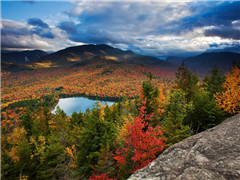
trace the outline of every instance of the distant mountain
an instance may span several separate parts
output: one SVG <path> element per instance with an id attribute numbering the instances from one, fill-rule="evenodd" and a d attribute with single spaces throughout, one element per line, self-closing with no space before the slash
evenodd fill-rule
<path id="1" fill-rule="evenodd" d="M 205 53 L 195 56 L 182 59 L 183 58 L 170 58 L 166 60 L 170 63 L 172 63 L 178 66 L 184 61 L 185 66 L 189 69 L 198 73 L 203 74 L 204 74 L 210 71 L 215 65 L 224 72 L 229 71 L 233 65 L 233 63 L 240 65 L 240 55 L 239 53 L 225 52 L 208 52 L 210 53 Z"/>
<path id="2" fill-rule="evenodd" d="M 40 64 L 44 66 L 43 64 L 50 66 L 67 66 L 84 65 L 98 62 L 99 63 L 121 63 L 136 64 L 149 66 L 160 65 L 166 65 L 170 64 L 168 63 L 167 62 L 154 57 L 144 56 L 136 54 L 134 52 L 127 50 L 129 51 L 125 51 L 103 44 L 99 45 L 86 45 L 70 47 L 42 57 L 37 60 L 35 64 L 35 65 L 39 65 Z"/>
<path id="3" fill-rule="evenodd" d="M 1 54 L 1 61 L 4 62 L 12 63 L 17 64 L 27 64 L 34 61 L 35 60 L 43 56 L 47 55 L 47 53 L 43 51 L 39 50 L 32 50 L 34 51 L 29 51 L 13 52 L 6 52 L 2 51 Z"/>
<path id="4" fill-rule="evenodd" d="M 185 58 L 173 56 L 168 56 L 170 57 L 167 57 L 166 61 L 173 64 L 180 65 L 181 65 L 181 64 L 184 59 Z"/>

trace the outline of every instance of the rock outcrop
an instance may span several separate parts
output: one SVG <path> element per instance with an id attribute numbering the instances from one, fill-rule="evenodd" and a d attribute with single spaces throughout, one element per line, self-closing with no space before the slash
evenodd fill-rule
<path id="1" fill-rule="evenodd" d="M 206 131 L 190 137 L 174 145 L 166 150 L 156 159 L 147 166 L 135 172 L 128 180 L 240 180 L 240 114 L 229 118 L 219 125 Z"/>

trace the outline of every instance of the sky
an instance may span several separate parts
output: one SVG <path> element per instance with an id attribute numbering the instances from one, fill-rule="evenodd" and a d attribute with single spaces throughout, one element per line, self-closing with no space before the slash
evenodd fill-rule
<path id="1" fill-rule="evenodd" d="M 49 52 L 56 51 L 71 46 L 87 44 L 105 44 L 125 50 L 131 50 L 139 54 L 154 56 L 162 58 L 169 56 L 180 56 L 185 57 L 198 54 L 203 52 L 222 51 L 240 52 L 240 1 L 222 1 L 192 0 L 179 1 L 166 0 L 162 1 L 156 0 L 124 0 L 120 1 L 112 0 L 52 1 L 1 1 L 1 50 L 27 50 L 40 49 Z"/>

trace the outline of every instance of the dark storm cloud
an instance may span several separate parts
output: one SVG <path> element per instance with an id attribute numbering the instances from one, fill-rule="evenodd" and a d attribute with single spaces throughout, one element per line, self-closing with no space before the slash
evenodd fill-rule
<path id="1" fill-rule="evenodd" d="M 200 11 L 196 14 L 195 15 L 184 18 L 179 22 L 180 26 L 179 25 L 179 30 L 184 29 L 189 29 L 191 30 L 196 27 L 215 26 L 221 26 L 228 27 L 232 25 L 232 21 L 239 20 L 240 18 L 240 1 L 235 1 L 237 2 L 225 2 L 218 5 L 219 4 L 213 4 L 217 2 L 203 2 L 198 5 L 206 8 L 200 8 Z M 197 11 L 197 10 L 196 6 L 192 6 L 195 7 L 195 11 Z"/>
<path id="2" fill-rule="evenodd" d="M 100 2 L 84 0 L 74 2 L 74 8 L 64 12 L 68 14 L 67 18 L 54 17 L 54 20 L 49 19 L 47 22 L 51 23 L 51 27 L 45 22 L 39 18 L 30 18 L 25 25 L 8 27 L 4 24 L 2 30 L 3 39 L 5 36 L 12 37 L 25 37 L 31 35 L 35 35 L 43 41 L 58 41 L 58 36 L 75 45 L 81 43 L 107 44 L 124 49 L 132 49 L 143 54 L 153 55 L 174 54 L 174 55 L 195 52 L 202 52 L 209 48 L 219 48 L 218 45 L 223 42 L 228 42 L 230 47 L 232 43 L 240 40 L 239 36 L 240 20 L 240 1 L 189 1 L 185 2 L 167 1 L 151 1 L 147 2 L 123 1 L 98 1 Z M 217 45 L 208 46 L 214 43 Z M 54 28 L 53 24 L 58 24 Z"/>
<path id="3" fill-rule="evenodd" d="M 44 23 L 41 19 L 37 18 L 32 18 L 28 19 L 28 24 L 31 25 L 43 28 L 49 28 L 48 24 Z"/>
<path id="4" fill-rule="evenodd" d="M 61 28 L 69 33 L 75 33 L 75 31 L 68 31 L 67 28 L 76 29 L 81 28 L 81 32 L 90 27 L 110 32 L 119 33 L 126 31 L 130 34 L 133 30 L 140 35 L 144 30 L 144 35 L 178 35 L 183 32 L 192 31 L 197 27 L 216 26 L 224 26 L 228 27 L 232 25 L 232 21 L 240 19 L 240 1 L 235 2 L 189 2 L 188 5 L 191 12 L 188 16 L 184 16 L 179 19 L 178 17 L 185 11 L 186 7 L 177 2 L 170 3 L 163 7 L 157 5 L 159 4 L 135 3 L 123 3 L 115 2 L 108 6 L 107 3 L 101 3 L 98 10 L 90 6 L 91 10 L 83 10 L 78 16 L 79 21 L 81 22 L 81 26 L 75 27 L 71 24 L 63 23 Z M 146 29 L 150 28 L 150 30 Z M 117 7 L 119 8 L 112 8 Z"/>
<path id="5" fill-rule="evenodd" d="M 204 34 L 207 36 L 217 36 L 222 38 L 231 39 L 240 40 L 240 30 L 229 27 L 216 27 L 218 28 L 209 29 L 205 30 Z"/>
<path id="6" fill-rule="evenodd" d="M 157 34 L 174 34 L 178 35 L 182 33 L 183 32 L 192 31 L 196 28 L 209 26 L 224 27 L 231 27 L 233 21 L 238 20 L 240 19 L 240 1 L 232 2 L 211 2 L 207 1 L 209 2 L 189 2 L 189 6 L 191 13 L 191 15 L 184 17 L 180 19 L 171 21 L 164 24 L 164 26 L 160 25 L 154 30 L 150 33 Z M 164 11 L 168 11 L 172 8 L 167 7 Z"/>
<path id="7" fill-rule="evenodd" d="M 109 32 L 108 31 L 99 29 L 91 28 L 81 30 L 81 28 L 76 31 L 77 32 L 71 33 L 70 34 L 68 30 L 69 35 L 69 39 L 76 42 L 93 43 L 99 44 L 100 43 L 130 43 L 128 39 L 125 39 L 125 38 L 113 33 Z"/>
<path id="8" fill-rule="evenodd" d="M 229 41 L 234 40 L 239 40 L 237 28 L 232 26 L 232 22 L 240 19 L 240 2 L 213 1 L 169 2 L 106 2 L 93 3 L 84 1 L 76 3 L 75 8 L 68 12 L 69 16 L 77 18 L 79 21 L 78 25 L 72 22 L 61 22 L 58 27 L 66 32 L 69 39 L 75 42 L 92 43 L 108 43 L 112 45 L 117 44 L 121 44 L 128 48 L 133 47 L 134 51 L 142 52 L 146 54 L 153 54 L 157 52 L 176 53 L 183 53 L 187 47 L 196 52 L 208 48 L 207 44 L 211 40 L 205 39 L 204 43 L 199 40 L 203 36 L 210 37 L 214 37 L 218 36 Z"/>
<path id="9" fill-rule="evenodd" d="M 208 51 L 206 52 L 229 52 L 240 53 L 240 42 L 237 42 L 233 43 L 224 43 L 216 44 L 214 43 L 209 45 L 210 48 L 206 50 Z"/>

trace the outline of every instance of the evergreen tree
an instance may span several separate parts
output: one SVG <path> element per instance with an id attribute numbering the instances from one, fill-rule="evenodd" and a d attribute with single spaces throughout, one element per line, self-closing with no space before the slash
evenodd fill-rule
<path id="1" fill-rule="evenodd" d="M 81 126 L 83 123 L 84 114 L 80 112 L 79 113 L 73 112 L 70 120 L 70 124 L 72 127 L 75 126 Z"/>
<path id="2" fill-rule="evenodd" d="M 28 139 L 29 139 L 29 138 L 32 134 L 33 118 L 31 113 L 28 107 L 27 106 L 26 111 L 23 115 L 22 117 L 22 121 L 20 122 L 20 126 L 24 128 L 25 129 L 27 133 L 26 135 Z"/>
<path id="3" fill-rule="evenodd" d="M 205 90 L 209 92 L 209 93 L 212 98 L 214 94 L 215 95 L 218 92 L 222 92 L 223 89 L 222 86 L 225 80 L 225 77 L 224 77 L 222 72 L 216 67 L 218 66 L 214 66 L 214 68 L 210 71 L 210 75 L 209 76 L 205 76 L 204 80 L 203 81 L 203 86 Z"/>
<path id="4" fill-rule="evenodd" d="M 181 89 L 177 89 L 176 91 L 172 93 L 170 97 L 170 101 L 166 108 L 166 112 L 167 114 L 165 119 L 162 123 L 162 129 L 164 136 L 166 139 L 166 146 L 168 147 L 182 140 L 191 135 L 191 131 L 189 126 L 187 125 L 183 125 L 183 122 L 189 112 L 193 110 L 193 107 L 192 102 L 188 103 L 185 97 L 186 93 Z"/>
<path id="5" fill-rule="evenodd" d="M 87 176 L 93 173 L 91 172 L 97 171 L 97 162 L 101 163 L 100 162 L 102 156 L 101 154 L 104 150 L 104 148 L 109 147 L 109 151 L 108 149 L 107 152 L 112 151 L 113 147 L 113 143 L 116 137 L 116 129 L 112 120 L 104 119 L 104 110 L 100 109 L 99 105 L 97 105 L 97 106 L 93 108 L 91 112 L 87 114 L 84 120 L 83 126 L 81 129 L 80 136 L 81 138 L 79 143 L 77 146 L 78 151 L 77 156 L 77 163 L 78 169 L 80 174 L 86 177 Z"/>
<path id="6" fill-rule="evenodd" d="M 146 100 L 146 108 L 147 114 L 151 114 L 155 112 L 156 110 L 157 99 L 159 96 L 159 91 L 157 87 L 154 87 L 151 81 L 152 79 L 152 74 L 150 74 L 152 73 L 148 74 L 148 80 L 143 82 L 142 88 L 144 97 Z"/>
<path id="7" fill-rule="evenodd" d="M 180 67 L 179 67 L 177 72 L 176 73 L 176 77 L 174 89 L 181 89 L 185 92 L 185 96 L 186 96 L 188 102 L 190 102 L 191 101 L 193 96 L 195 92 L 198 87 L 197 86 L 199 79 L 198 81 L 198 76 L 190 71 L 184 66 L 184 61 Z"/>
<path id="8" fill-rule="evenodd" d="M 194 133 L 197 133 L 205 130 L 215 126 L 219 124 L 223 121 L 225 117 L 225 113 L 217 107 L 215 99 L 211 96 L 208 91 L 198 89 L 194 95 L 193 100 L 194 110 L 190 113 L 185 122 L 186 123 L 193 129 Z"/>

